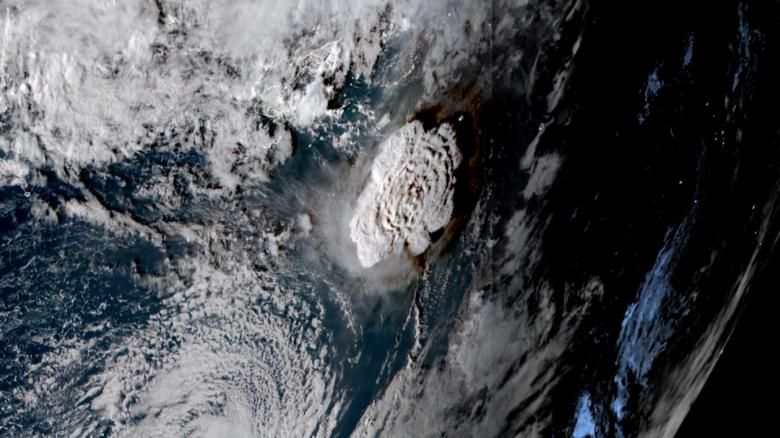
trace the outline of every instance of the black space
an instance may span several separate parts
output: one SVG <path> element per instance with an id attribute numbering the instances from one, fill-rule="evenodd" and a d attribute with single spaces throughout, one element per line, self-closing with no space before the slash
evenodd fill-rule
<path id="1" fill-rule="evenodd" d="M 692 407 L 676 437 L 680 438 L 717 437 L 750 437 L 767 436 L 766 432 L 775 428 L 775 420 L 778 403 L 778 371 L 780 364 L 777 352 L 777 310 L 780 303 L 777 290 L 780 283 L 780 257 L 775 256 L 751 291 L 740 319 L 731 338 L 699 397 Z"/>

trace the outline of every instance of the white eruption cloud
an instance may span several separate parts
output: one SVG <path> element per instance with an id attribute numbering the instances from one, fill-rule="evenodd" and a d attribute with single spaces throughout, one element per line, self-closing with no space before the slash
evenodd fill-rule
<path id="1" fill-rule="evenodd" d="M 449 222 L 453 209 L 453 199 L 455 184 L 454 171 L 460 163 L 461 155 L 456 144 L 455 132 L 449 124 L 443 124 L 434 130 L 426 132 L 420 122 L 413 122 L 404 126 L 381 145 L 381 150 L 372 165 L 369 181 L 358 199 L 355 213 L 350 222 L 350 237 L 357 247 L 357 254 L 362 267 L 371 267 L 389 255 L 400 254 L 406 249 L 413 256 L 423 253 L 430 244 L 429 234 L 442 228 Z"/>

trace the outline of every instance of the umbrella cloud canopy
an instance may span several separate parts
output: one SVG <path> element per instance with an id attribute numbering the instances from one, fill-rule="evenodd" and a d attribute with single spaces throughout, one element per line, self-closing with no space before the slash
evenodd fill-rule
<path id="1" fill-rule="evenodd" d="M 461 154 L 457 147 L 455 132 L 449 124 L 443 124 L 430 131 L 425 131 L 421 123 L 415 121 L 403 126 L 380 146 L 381 150 L 373 162 L 369 179 L 357 202 L 355 212 L 350 222 L 350 237 L 357 247 L 357 254 L 362 266 L 368 268 L 391 255 L 400 254 L 406 249 L 413 256 L 422 254 L 430 244 L 429 234 L 442 228 L 448 223 L 452 214 L 455 182 L 454 172 L 461 160 Z"/>

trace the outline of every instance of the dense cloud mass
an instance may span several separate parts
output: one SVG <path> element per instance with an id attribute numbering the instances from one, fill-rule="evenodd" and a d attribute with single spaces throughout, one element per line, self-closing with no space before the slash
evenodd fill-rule
<path id="1" fill-rule="evenodd" d="M 444 227 L 452 216 L 455 181 L 454 171 L 460 163 L 461 155 L 457 147 L 455 133 L 449 125 L 443 124 L 432 132 L 425 132 L 420 122 L 414 122 L 402 127 L 382 144 L 379 153 L 372 163 L 370 177 L 357 202 L 355 214 L 350 222 L 350 237 L 356 244 L 358 257 L 363 267 L 371 267 L 390 254 L 399 254 L 406 248 L 413 257 L 423 253 L 430 244 L 429 234 Z"/>

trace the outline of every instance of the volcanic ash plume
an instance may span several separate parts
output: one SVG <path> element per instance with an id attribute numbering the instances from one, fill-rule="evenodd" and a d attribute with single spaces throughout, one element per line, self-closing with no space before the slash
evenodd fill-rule
<path id="1" fill-rule="evenodd" d="M 412 257 L 422 254 L 430 244 L 430 233 L 437 231 L 448 223 L 452 214 L 455 183 L 454 172 L 462 159 L 456 143 L 455 130 L 447 123 L 429 131 L 425 131 L 421 123 L 416 121 L 403 126 L 383 143 L 377 156 L 372 165 L 370 178 L 357 201 L 355 213 L 350 222 L 350 237 L 357 246 L 357 254 L 362 266 L 367 268 L 392 255 L 400 255 L 406 250 Z"/>

